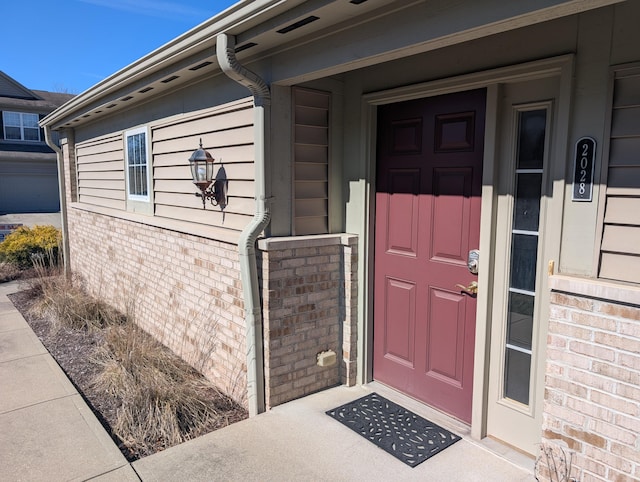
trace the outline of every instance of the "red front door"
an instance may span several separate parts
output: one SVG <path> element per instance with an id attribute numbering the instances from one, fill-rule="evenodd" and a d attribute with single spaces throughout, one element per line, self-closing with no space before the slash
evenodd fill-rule
<path id="1" fill-rule="evenodd" d="M 375 236 L 374 378 L 467 422 L 471 420 L 476 299 L 455 285 L 467 286 L 478 278 L 467 269 L 468 252 L 479 247 L 483 143 L 484 135 L 485 90 L 476 90 L 381 106 L 378 111 L 378 137 Z"/>

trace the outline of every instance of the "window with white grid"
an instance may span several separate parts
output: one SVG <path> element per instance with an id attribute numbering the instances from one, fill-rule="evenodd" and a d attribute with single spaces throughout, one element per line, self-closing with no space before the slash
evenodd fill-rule
<path id="1" fill-rule="evenodd" d="M 127 184 L 127 194 L 129 199 L 139 201 L 150 201 L 149 188 L 149 170 L 150 168 L 148 158 L 149 153 L 146 127 L 142 127 L 125 132 L 125 153 Z"/>
<path id="2" fill-rule="evenodd" d="M 38 114 L 17 112 L 6 111 L 2 112 L 4 131 L 4 140 L 30 141 L 39 142 L 40 140 L 40 129 L 38 124 L 39 118 Z"/>

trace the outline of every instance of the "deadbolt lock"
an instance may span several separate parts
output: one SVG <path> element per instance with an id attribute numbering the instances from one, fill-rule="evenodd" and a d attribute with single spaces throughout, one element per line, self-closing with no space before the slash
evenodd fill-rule
<path id="1" fill-rule="evenodd" d="M 478 284 L 476 281 L 472 281 L 468 286 L 465 286 L 461 284 L 456 284 L 456 287 L 460 288 L 462 292 L 463 291 L 469 294 L 476 295 L 478 292 Z"/>
<path id="2" fill-rule="evenodd" d="M 468 255 L 467 266 L 470 273 L 474 274 L 478 274 L 479 262 L 480 251 L 476 249 L 468 251 Z"/>

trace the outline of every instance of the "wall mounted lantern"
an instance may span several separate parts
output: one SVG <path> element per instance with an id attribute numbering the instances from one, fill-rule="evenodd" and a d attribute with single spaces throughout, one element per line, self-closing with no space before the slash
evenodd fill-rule
<path id="1" fill-rule="evenodd" d="M 193 183 L 202 191 L 194 194 L 202 199 L 204 210 L 206 207 L 206 200 L 209 199 L 213 207 L 224 203 L 224 194 L 223 189 L 219 189 L 219 183 L 213 181 L 213 169 L 214 159 L 209 152 L 203 149 L 202 145 L 202 141 L 200 138 L 200 146 L 197 150 L 193 152 L 189 160 L 192 176 Z"/>

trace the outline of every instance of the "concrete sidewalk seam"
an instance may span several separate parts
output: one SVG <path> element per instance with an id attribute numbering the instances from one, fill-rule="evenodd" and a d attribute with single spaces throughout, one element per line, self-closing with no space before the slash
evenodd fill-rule
<path id="1" fill-rule="evenodd" d="M 142 482 L 142 480 L 139 475 L 135 470 L 131 463 L 126 463 L 118 467 L 108 470 L 103 473 L 93 476 L 89 479 L 85 479 L 85 482 L 88 482 L 93 480 L 97 480 L 108 475 L 127 467 L 130 467 L 139 481 Z"/>
<path id="2" fill-rule="evenodd" d="M 50 398 L 34 403 L 26 405 L 13 409 L 2 412 L 0 412 L 0 416 L 13 413 L 17 411 L 34 407 L 51 402 L 53 402 L 78 395 L 83 396 L 76 392 L 73 393 L 57 397 Z M 85 402 L 86 404 L 86 399 Z"/>
<path id="3" fill-rule="evenodd" d="M 51 357 L 55 363 L 59 366 L 59 365 L 53 356 L 47 351 L 46 353 L 39 353 L 27 355 L 18 358 L 12 359 L 2 360 L 1 359 L 0 364 L 9 363 L 18 360 L 27 360 L 33 358 L 45 356 Z"/>

